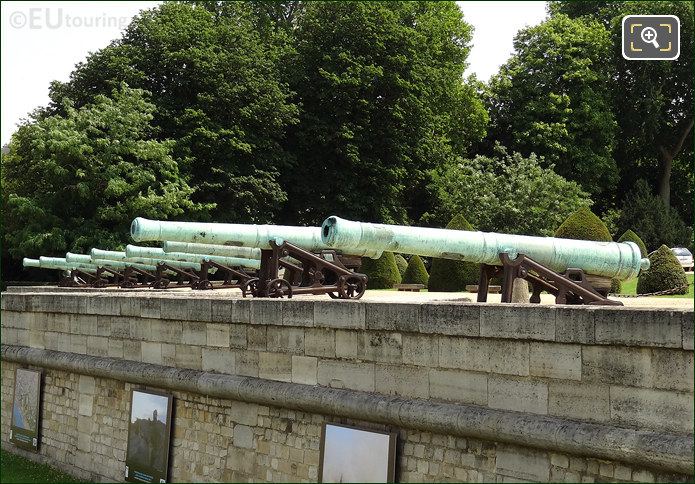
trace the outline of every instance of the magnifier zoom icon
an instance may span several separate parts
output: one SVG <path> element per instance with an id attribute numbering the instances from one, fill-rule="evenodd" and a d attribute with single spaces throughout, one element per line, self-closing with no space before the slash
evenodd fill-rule
<path id="1" fill-rule="evenodd" d="M 657 41 L 657 34 L 656 30 L 652 27 L 646 27 L 641 31 L 640 36 L 643 42 L 651 44 L 658 49 L 659 45 Z"/>

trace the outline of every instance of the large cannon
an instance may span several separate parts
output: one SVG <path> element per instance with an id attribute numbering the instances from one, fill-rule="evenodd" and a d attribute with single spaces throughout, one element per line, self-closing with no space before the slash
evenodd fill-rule
<path id="1" fill-rule="evenodd" d="M 170 253 L 172 243 L 207 244 L 260 250 L 260 267 L 257 279 L 248 282 L 243 289 L 244 294 L 249 293 L 255 296 L 278 297 L 307 293 L 314 294 L 327 294 L 339 298 L 359 298 L 365 292 L 367 277 L 353 271 L 360 266 L 362 256 L 377 257 L 378 252 L 357 247 L 339 253 L 321 241 L 321 227 L 300 227 L 273 225 L 256 225 L 158 221 L 136 218 L 131 225 L 131 236 L 136 241 L 153 241 L 166 242 L 166 250 Z M 282 267 L 286 272 L 282 279 L 278 273 Z"/>
<path id="2" fill-rule="evenodd" d="M 182 253 L 229 257 L 235 257 L 261 260 L 261 250 L 257 248 L 222 245 L 168 241 L 163 241 L 162 248 L 165 253 Z"/>
<path id="3" fill-rule="evenodd" d="M 587 275 L 624 280 L 636 277 L 640 271 L 649 268 L 649 259 L 642 259 L 639 247 L 635 243 L 598 242 L 556 238 L 416 227 L 354 222 L 331 215 L 322 224 L 322 240 L 328 246 L 347 251 L 359 248 L 379 253 L 387 251 L 473 262 L 481 264 L 481 273 L 478 301 L 486 301 L 489 279 L 500 272 L 504 273 L 502 302 L 510 302 L 513 282 L 518 276 L 532 283 L 534 289 L 530 302 L 540 302 L 540 292 L 545 289 L 555 295 L 557 303 L 620 304 L 607 298 L 595 290 Z"/>

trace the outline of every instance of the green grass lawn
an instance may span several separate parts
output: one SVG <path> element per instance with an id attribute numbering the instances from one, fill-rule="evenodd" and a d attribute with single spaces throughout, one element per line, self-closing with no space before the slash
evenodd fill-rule
<path id="1" fill-rule="evenodd" d="M 46 465 L 34 463 L 34 462 L 3 450 L 0 453 L 0 474 L 2 483 L 51 483 L 55 482 L 70 483 L 86 482 L 75 479 L 74 477 L 52 468 Z"/>
<path id="2" fill-rule="evenodd" d="M 658 297 L 673 298 L 693 298 L 695 293 L 693 284 L 694 275 L 691 273 L 686 275 L 687 280 L 690 285 L 689 290 L 687 294 L 680 294 L 672 295 L 660 296 Z M 622 282 L 622 287 L 621 294 L 636 294 L 637 278 L 630 280 Z"/>

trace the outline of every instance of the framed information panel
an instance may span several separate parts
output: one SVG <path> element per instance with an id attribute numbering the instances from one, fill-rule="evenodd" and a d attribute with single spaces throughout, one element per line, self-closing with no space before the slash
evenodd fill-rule
<path id="1" fill-rule="evenodd" d="M 165 483 L 167 478 L 170 438 L 173 395 L 138 389 L 133 389 L 131 395 L 131 401 L 125 469 L 125 481 L 136 482 Z"/>
<path id="2" fill-rule="evenodd" d="M 326 483 L 355 482 L 385 483 L 394 482 L 395 467 L 396 433 L 372 431 L 360 429 L 353 427 L 335 424 L 324 424 L 322 431 L 320 457 L 319 482 Z"/>
<path id="3" fill-rule="evenodd" d="M 18 368 L 15 370 L 14 393 L 10 433 L 10 441 L 19 447 L 29 450 L 38 451 L 41 389 L 41 371 Z"/>

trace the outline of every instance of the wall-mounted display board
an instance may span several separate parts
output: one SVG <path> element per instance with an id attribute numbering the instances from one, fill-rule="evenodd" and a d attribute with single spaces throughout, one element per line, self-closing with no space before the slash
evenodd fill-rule
<path id="1" fill-rule="evenodd" d="M 38 451 L 41 390 L 41 371 L 18 368 L 15 370 L 14 393 L 10 433 L 10 441 L 19 447 L 29 450 Z"/>
<path id="2" fill-rule="evenodd" d="M 167 479 L 168 463 L 170 451 L 171 420 L 173 395 L 140 389 L 132 390 L 125 470 L 126 481 L 135 482 L 164 483 Z"/>
<path id="3" fill-rule="evenodd" d="M 358 482 L 383 483 L 394 482 L 396 442 L 396 434 L 360 429 L 348 426 L 333 424 L 324 424 L 322 431 L 319 477 L 319 481 L 323 483 Z"/>

